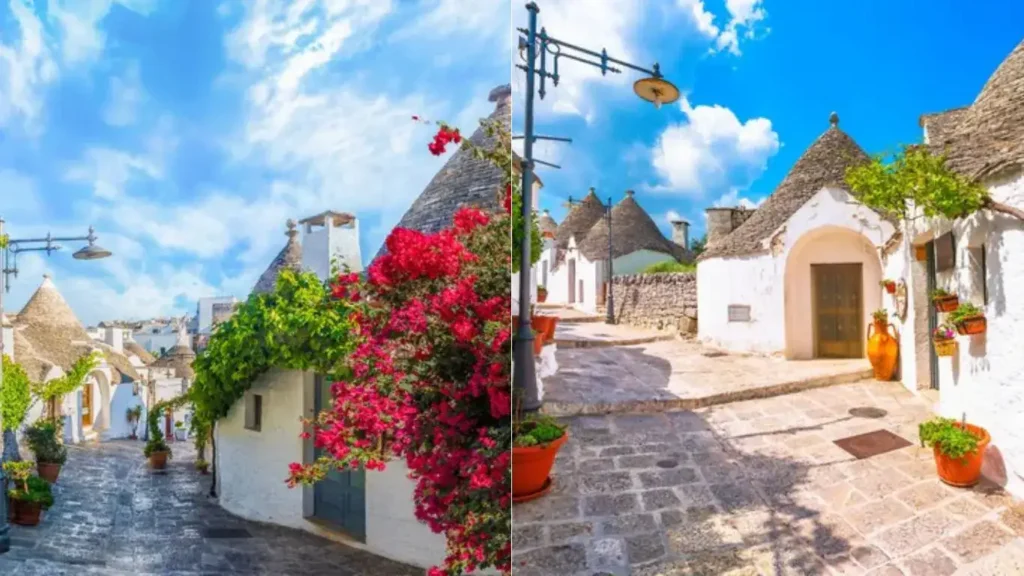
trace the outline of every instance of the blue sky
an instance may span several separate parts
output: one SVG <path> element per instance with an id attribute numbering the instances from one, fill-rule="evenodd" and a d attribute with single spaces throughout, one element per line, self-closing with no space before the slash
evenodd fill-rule
<path id="1" fill-rule="evenodd" d="M 658 110 L 633 95 L 632 83 L 641 76 L 631 72 L 601 78 L 598 72 L 573 62 L 563 62 L 563 82 L 538 104 L 537 133 L 574 138 L 573 144 L 541 143 L 536 157 L 563 165 L 561 171 L 542 167 L 537 170 L 545 185 L 539 203 L 561 222 L 567 197 L 581 198 L 592 185 L 603 200 L 620 201 L 626 189 L 636 189 L 636 198 L 668 234 L 668 213 L 680 214 L 691 223 L 691 238 L 704 234 L 703 208 L 714 205 L 755 204 L 771 193 L 809 144 L 828 128 L 829 112 L 838 112 L 841 127 L 872 155 L 922 139 L 919 115 L 970 104 L 994 70 L 1024 36 L 1024 3 L 1008 0 L 985 2 L 983 10 L 956 0 L 932 0 L 924 10 L 915 2 L 826 2 L 819 0 L 682 0 L 651 1 L 539 0 L 539 22 L 552 36 L 648 67 L 655 61 L 686 96 L 678 103 Z M 517 70 L 512 84 L 520 104 L 525 86 L 524 74 Z M 515 3 L 512 14 L 517 27 L 526 25 L 526 11 Z"/>
<path id="2" fill-rule="evenodd" d="M 257 0 L 0 0 L 0 211 L 13 237 L 83 234 L 91 223 L 115 257 L 93 263 L 73 261 L 68 250 L 46 258 L 25 254 L 6 307 L 17 311 L 48 272 L 84 323 L 190 312 L 200 296 L 231 294 L 244 298 L 285 240 L 283 223 L 330 209 L 355 213 L 360 220 L 363 259 L 371 258 L 390 229 L 444 161 L 428 154 L 431 127 L 413 124 L 411 115 L 448 120 L 470 132 L 493 108 L 487 92 L 508 80 L 509 1 L 443 0 L 271 1 Z"/>

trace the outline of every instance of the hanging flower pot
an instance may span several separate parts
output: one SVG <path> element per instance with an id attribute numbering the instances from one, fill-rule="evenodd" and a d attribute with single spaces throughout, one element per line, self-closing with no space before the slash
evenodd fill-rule
<path id="1" fill-rule="evenodd" d="M 512 466 L 513 470 L 512 487 L 513 501 L 517 503 L 535 499 L 547 493 L 551 487 L 550 473 L 558 452 L 568 438 L 568 433 L 564 428 L 548 418 L 541 418 L 516 425 L 513 436 Z"/>
<path id="2" fill-rule="evenodd" d="M 938 417 L 920 425 L 919 431 L 922 443 L 933 448 L 939 478 L 945 483 L 957 487 L 969 487 L 977 484 L 980 479 L 984 453 L 991 440 L 989 433 L 983 427 Z"/>
<path id="3" fill-rule="evenodd" d="M 985 332 L 987 328 L 987 322 L 982 309 L 975 305 L 970 303 L 963 303 L 949 314 L 948 321 L 954 324 L 958 333 L 962 335 L 972 335 L 981 334 Z"/>
<path id="4" fill-rule="evenodd" d="M 899 351 L 899 343 L 895 335 L 895 327 L 888 320 L 887 310 L 881 309 L 873 313 L 873 323 L 868 325 L 868 336 L 867 355 L 873 369 L 875 379 L 882 381 L 891 381 L 894 375 Z M 891 326 L 893 330 L 891 335 L 889 330 Z"/>
<path id="5" fill-rule="evenodd" d="M 889 279 L 885 279 L 881 281 L 880 280 L 880 284 L 885 290 L 888 294 L 895 294 L 897 285 L 895 281 Z"/>
<path id="6" fill-rule="evenodd" d="M 546 302 L 547 296 L 548 294 L 546 288 L 540 285 L 537 289 L 537 300 L 540 304 Z"/>
<path id="7" fill-rule="evenodd" d="M 952 356 L 956 353 L 957 344 L 955 337 L 955 329 L 946 322 L 936 328 L 933 334 L 933 342 L 937 356 L 944 357 Z"/>
<path id="8" fill-rule="evenodd" d="M 935 290 L 932 294 L 932 300 L 938 312 L 951 312 L 957 309 L 959 302 L 958 296 L 947 292 L 943 290 Z"/>

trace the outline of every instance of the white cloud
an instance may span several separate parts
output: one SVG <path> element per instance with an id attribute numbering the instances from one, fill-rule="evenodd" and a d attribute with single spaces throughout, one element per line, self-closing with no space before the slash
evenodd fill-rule
<path id="1" fill-rule="evenodd" d="M 668 210 L 664 216 L 664 220 L 669 223 L 676 222 L 674 221 L 685 220 L 677 211 L 673 210 Z"/>
<path id="2" fill-rule="evenodd" d="M 730 15 L 730 20 L 716 41 L 716 47 L 720 50 L 726 50 L 735 55 L 742 55 L 739 46 L 741 36 L 745 38 L 754 38 L 756 33 L 755 25 L 767 16 L 762 0 L 726 0 L 726 8 Z"/>
<path id="3" fill-rule="evenodd" d="M 49 0 L 47 9 L 49 18 L 61 29 L 61 48 L 62 60 L 67 64 L 93 61 L 101 54 L 106 42 L 105 34 L 101 29 L 100 24 L 110 11 L 112 7 L 116 4 L 144 16 L 150 14 L 155 8 L 156 0 Z"/>
<path id="4" fill-rule="evenodd" d="M 689 15 L 692 22 L 700 33 L 706 37 L 713 39 L 719 35 L 719 28 L 714 23 L 714 15 L 710 12 L 706 10 L 703 0 L 677 0 L 677 6 L 682 10 Z"/>
<path id="5" fill-rule="evenodd" d="M 38 130 L 38 121 L 42 111 L 41 91 L 58 77 L 58 69 L 45 41 L 43 25 L 30 6 L 18 0 L 11 0 L 9 6 L 20 33 L 20 41 L 12 44 L 0 43 L 0 127 L 5 127 L 14 117 L 21 117 L 28 132 L 33 133 Z"/>
<path id="6" fill-rule="evenodd" d="M 759 207 L 764 201 L 765 197 L 755 200 L 741 196 L 737 189 L 732 189 L 715 200 L 712 205 L 715 207 L 732 207 L 755 208 Z"/>
<path id="7" fill-rule="evenodd" d="M 663 190 L 699 196 L 709 191 L 732 185 L 746 186 L 764 172 L 768 159 L 776 153 L 779 147 L 779 136 L 772 128 L 771 121 L 765 118 L 754 118 L 741 122 L 731 110 L 720 105 L 700 105 L 693 107 L 684 96 L 680 105 L 687 118 L 687 122 L 670 126 L 663 131 L 652 153 L 653 166 L 664 181 Z"/>
<path id="8" fill-rule="evenodd" d="M 127 66 L 123 74 L 119 76 L 112 76 L 109 85 L 109 96 L 107 104 L 103 112 L 104 121 L 108 124 L 114 126 L 125 126 L 133 124 L 136 120 L 139 108 L 147 97 L 141 82 L 138 63 L 133 63 Z"/>
<path id="9" fill-rule="evenodd" d="M 399 29 L 390 37 L 394 40 L 402 40 L 414 37 L 429 36 L 434 39 L 442 38 L 458 34 L 472 34 L 478 37 L 506 36 L 510 33 L 509 22 L 511 8 L 509 0 L 441 0 L 435 3 L 434 8 L 422 16 L 418 16 L 408 25 Z"/>

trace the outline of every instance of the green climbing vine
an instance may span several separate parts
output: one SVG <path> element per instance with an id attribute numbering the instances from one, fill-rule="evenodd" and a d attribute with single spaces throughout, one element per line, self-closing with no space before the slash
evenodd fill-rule
<path id="1" fill-rule="evenodd" d="M 164 416 L 167 412 L 171 412 L 193 401 L 190 394 L 186 393 L 170 399 L 154 403 L 150 408 L 147 418 L 147 425 L 149 432 L 149 438 L 144 448 L 144 454 L 147 458 L 154 452 L 167 452 L 169 457 L 173 455 L 170 447 L 166 442 L 163 432 L 160 428 L 160 418 Z"/>
<path id="2" fill-rule="evenodd" d="M 241 398 L 259 376 L 274 367 L 299 370 L 308 370 L 331 376 L 344 376 L 345 360 L 353 348 L 348 301 L 332 297 L 331 289 L 313 273 L 285 270 L 279 275 L 274 291 L 267 294 L 255 294 L 239 307 L 232 317 L 220 325 L 211 336 L 206 349 L 198 355 L 193 365 L 196 374 L 191 393 L 195 408 L 194 417 L 209 423 L 226 416 L 232 405 Z"/>
<path id="3" fill-rule="evenodd" d="M 846 174 L 846 182 L 860 202 L 900 221 L 913 219 L 912 210 L 919 209 L 926 218 L 941 217 L 952 219 L 965 217 L 983 208 L 1005 214 L 1024 220 L 1024 211 L 995 201 L 989 195 L 984 186 L 948 168 L 945 163 L 945 156 L 934 154 L 923 146 L 906 146 L 899 152 L 890 156 L 880 155 L 875 157 L 868 163 L 850 167 Z"/>
<path id="4" fill-rule="evenodd" d="M 5 431 L 16 431 L 23 422 L 32 400 L 30 380 L 22 366 L 13 361 L 7 355 L 3 355 L 3 379 L 0 385 L 0 420 Z"/>
<path id="5" fill-rule="evenodd" d="M 37 398 L 43 401 L 49 417 L 55 420 L 58 416 L 57 404 L 62 397 L 78 389 L 85 381 L 88 376 L 99 364 L 103 357 L 102 352 L 94 351 L 89 354 L 81 356 L 64 375 L 44 383 L 32 383 L 32 394 Z"/>

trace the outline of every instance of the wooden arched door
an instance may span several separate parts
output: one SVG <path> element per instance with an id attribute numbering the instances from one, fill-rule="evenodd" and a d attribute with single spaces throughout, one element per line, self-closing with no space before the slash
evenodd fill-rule
<path id="1" fill-rule="evenodd" d="M 568 262 L 568 303 L 576 303 L 576 263 L 575 259 L 570 259 Z"/>

